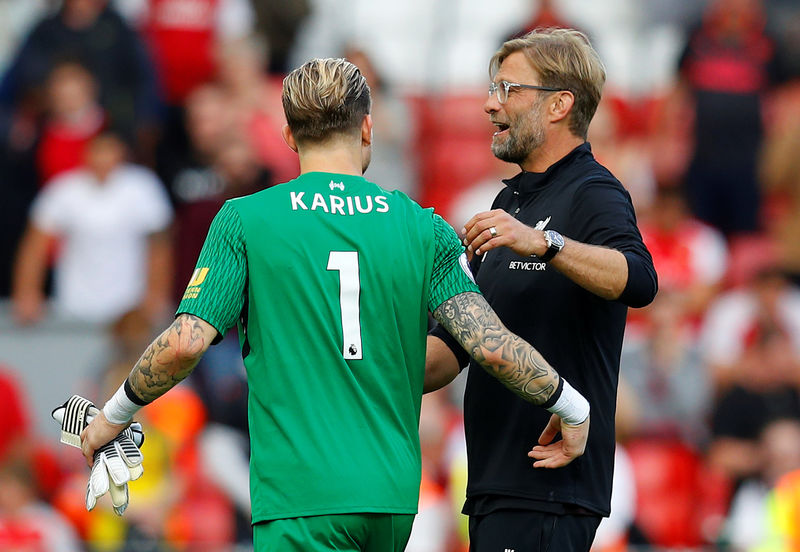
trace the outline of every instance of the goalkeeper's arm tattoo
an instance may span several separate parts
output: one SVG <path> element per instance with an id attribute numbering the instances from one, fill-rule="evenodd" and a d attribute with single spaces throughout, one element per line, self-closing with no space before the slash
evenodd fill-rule
<path id="1" fill-rule="evenodd" d="M 481 294 L 467 292 L 455 296 L 441 304 L 432 314 L 437 320 L 464 348 L 477 361 L 491 374 L 512 391 L 527 401 L 539 405 L 548 401 L 558 387 L 559 375 L 549 364 L 536 349 L 506 328 Z"/>
<path id="2" fill-rule="evenodd" d="M 187 314 L 182 314 L 175 319 L 175 322 L 150 344 L 132 370 L 128 378 L 132 389 L 144 402 L 151 402 L 165 393 L 189 375 L 211 343 L 217 331 L 200 318 Z"/>

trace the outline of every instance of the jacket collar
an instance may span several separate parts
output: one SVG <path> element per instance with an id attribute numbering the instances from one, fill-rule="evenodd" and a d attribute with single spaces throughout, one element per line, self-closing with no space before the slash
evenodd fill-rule
<path id="1" fill-rule="evenodd" d="M 539 173 L 523 171 L 511 178 L 503 181 L 508 187 L 522 195 L 530 194 L 535 192 L 554 181 L 563 170 L 567 166 L 574 160 L 587 156 L 592 157 L 590 142 L 584 142 L 548 168 L 545 172 Z"/>

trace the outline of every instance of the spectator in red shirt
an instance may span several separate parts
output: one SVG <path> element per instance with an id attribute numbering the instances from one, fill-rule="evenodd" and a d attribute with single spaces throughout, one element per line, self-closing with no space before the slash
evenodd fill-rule
<path id="1" fill-rule="evenodd" d="M 720 289 L 727 268 L 728 250 L 724 237 L 719 231 L 691 216 L 686 204 L 682 189 L 676 186 L 662 186 L 657 189 L 653 205 L 639 226 L 643 239 L 651 253 L 658 274 L 661 289 L 671 291 L 682 318 L 690 322 L 698 323 L 708 305 Z"/>
<path id="2" fill-rule="evenodd" d="M 19 49 L 0 85 L 0 110 L 15 110 L 28 98 L 40 90 L 54 66 L 65 60 L 76 60 L 89 69 L 96 79 L 101 103 L 106 110 L 112 124 L 129 140 L 137 139 L 137 152 L 141 156 L 148 154 L 146 136 L 158 123 L 159 107 L 155 75 L 152 64 L 138 35 L 105 0 L 64 0 L 61 7 L 56 13 L 46 16 L 35 25 Z"/>
<path id="3" fill-rule="evenodd" d="M 254 17 L 248 0 L 146 0 L 143 13 L 139 15 L 139 26 L 151 49 L 161 82 L 164 99 L 169 106 L 181 106 L 195 88 L 214 79 L 217 68 L 214 52 L 219 43 L 247 35 L 251 30 Z"/>
<path id="4" fill-rule="evenodd" d="M 48 78 L 46 104 L 47 112 L 36 154 L 40 183 L 43 185 L 60 173 L 79 167 L 83 162 L 86 145 L 99 133 L 105 122 L 104 112 L 97 99 L 97 87 L 94 78 L 86 68 L 75 62 L 66 62 L 56 66 Z"/>
<path id="5" fill-rule="evenodd" d="M 266 44 L 255 36 L 221 44 L 218 52 L 219 78 L 220 85 L 228 97 L 238 134 L 244 137 L 260 163 L 272 173 L 272 184 L 287 182 L 299 175 L 298 157 L 286 146 L 281 137 L 281 129 L 286 123 L 281 100 L 282 78 L 267 76 L 264 70 L 268 57 Z"/>

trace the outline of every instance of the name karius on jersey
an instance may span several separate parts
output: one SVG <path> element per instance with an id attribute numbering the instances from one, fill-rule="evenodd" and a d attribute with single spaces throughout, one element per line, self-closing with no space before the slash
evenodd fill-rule
<path id="1" fill-rule="evenodd" d="M 389 211 L 389 207 L 386 196 L 353 196 L 341 197 L 337 195 L 325 195 L 315 192 L 312 198 L 305 198 L 306 192 L 300 192 L 290 191 L 291 210 L 315 211 L 319 210 L 327 213 L 345 215 L 366 214 L 374 211 L 378 213 L 385 213 Z"/>
<path id="2" fill-rule="evenodd" d="M 197 298 L 201 289 L 201 285 L 206 278 L 210 269 L 207 267 L 201 267 L 195 269 L 182 299 L 192 299 Z"/>

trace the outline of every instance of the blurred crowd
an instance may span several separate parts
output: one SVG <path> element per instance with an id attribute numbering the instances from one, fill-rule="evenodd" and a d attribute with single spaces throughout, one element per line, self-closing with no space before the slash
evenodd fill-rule
<path id="1" fill-rule="evenodd" d="M 483 112 L 488 59 L 502 41 L 537 27 L 570 26 L 587 32 L 607 65 L 610 80 L 588 136 L 595 154 L 631 192 L 642 232 L 659 274 L 660 293 L 651 307 L 629 311 L 617 413 L 617 450 L 612 516 L 602 523 L 594 548 L 609 552 L 639 547 L 757 551 L 800 550 L 800 54 L 800 6 L 790 0 L 756 0 L 658 1 L 506 0 L 489 7 L 475 0 L 395 3 L 359 0 L 0 0 L 0 295 L 9 326 L 34 332 L 50 319 L 77 322 L 107 335 L 113 347 L 90 378 L 67 390 L 101 402 L 119 386 L 144 348 L 169 319 L 188 281 L 211 220 L 225 200 L 289 180 L 298 173 L 297 156 L 282 143 L 281 81 L 287 70 L 311 56 L 345 56 L 360 67 L 373 91 L 374 156 L 366 178 L 434 207 L 457 229 L 490 201 L 515 168 L 493 159 L 489 147 L 492 128 Z M 104 502 L 90 514 L 83 505 L 87 473 L 81 455 L 44 439 L 34 422 L 56 405 L 32 405 L 30 368 L 0 356 L 0 550 L 224 550 L 250 547 L 246 378 L 235 334 L 209 351 L 188 381 L 143 411 L 145 476 L 131 485 L 131 508 L 119 519 Z M 465 518 L 459 514 L 467 475 L 460 407 L 463 378 L 424 399 L 420 427 L 424 469 L 419 512 L 408 550 L 446 552 L 466 550 Z"/>

